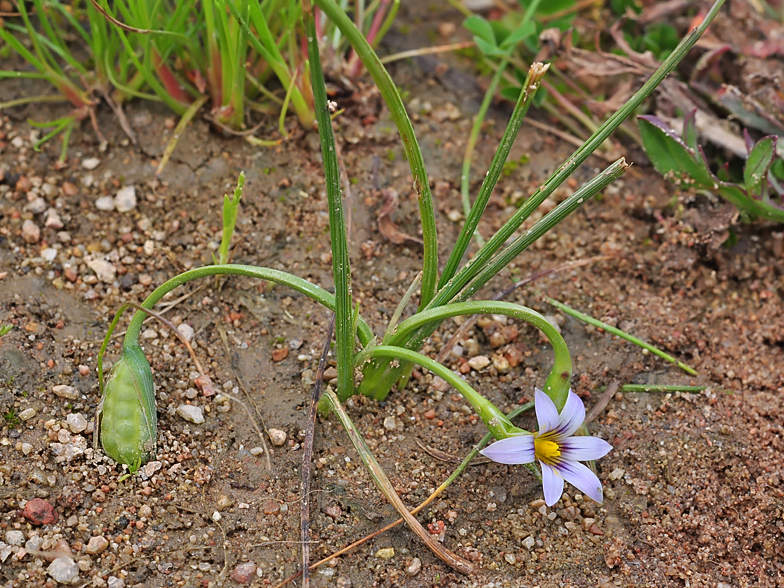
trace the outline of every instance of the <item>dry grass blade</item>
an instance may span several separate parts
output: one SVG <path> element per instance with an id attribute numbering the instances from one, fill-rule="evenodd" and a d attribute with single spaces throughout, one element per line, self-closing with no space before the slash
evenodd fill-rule
<path id="1" fill-rule="evenodd" d="M 395 491 L 391 483 L 371 452 L 353 422 L 343 408 L 335 393 L 328 389 L 325 394 L 329 401 L 333 410 L 338 417 L 371 476 L 379 489 L 414 532 L 436 556 L 453 569 L 468 576 L 477 570 L 474 565 L 450 551 L 433 538 L 407 509 Z"/>
<path id="2" fill-rule="evenodd" d="M 186 127 L 201 107 L 205 104 L 209 97 L 205 94 L 191 104 L 181 118 L 174 130 L 172 136 L 165 149 L 163 155 L 156 171 L 156 177 L 160 175 L 171 156 L 178 143 L 180 138 Z"/>

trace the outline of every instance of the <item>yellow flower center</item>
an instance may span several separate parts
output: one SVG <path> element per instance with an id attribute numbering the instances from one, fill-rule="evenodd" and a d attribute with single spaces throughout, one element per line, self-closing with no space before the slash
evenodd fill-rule
<path id="1" fill-rule="evenodd" d="M 545 438 L 536 437 L 534 441 L 535 447 L 535 454 L 537 458 L 546 463 L 552 463 L 557 461 L 557 459 L 561 454 L 559 446 L 556 442 Z"/>

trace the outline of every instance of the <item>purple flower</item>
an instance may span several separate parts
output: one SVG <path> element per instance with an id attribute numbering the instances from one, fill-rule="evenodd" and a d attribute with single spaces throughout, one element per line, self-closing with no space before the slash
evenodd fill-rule
<path id="1" fill-rule="evenodd" d="M 542 471 L 543 490 L 547 506 L 552 506 L 559 500 L 563 492 L 564 480 L 568 482 L 598 503 L 602 503 L 603 497 L 601 482 L 591 470 L 580 462 L 599 459 L 607 454 L 613 447 L 601 438 L 586 436 L 572 436 L 581 426 L 585 418 L 585 408 L 579 397 L 570 390 L 568 398 L 560 415 L 553 402 L 543 391 L 535 389 L 535 408 L 540 431 L 533 434 L 520 434 L 497 441 L 480 453 L 494 461 L 505 464 L 527 464 L 538 460 Z"/>

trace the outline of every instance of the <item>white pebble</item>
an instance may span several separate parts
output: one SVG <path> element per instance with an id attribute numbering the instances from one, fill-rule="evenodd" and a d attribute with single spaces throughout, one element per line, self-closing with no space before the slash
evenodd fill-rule
<path id="1" fill-rule="evenodd" d="M 52 248 L 44 248 L 41 252 L 41 257 L 48 262 L 51 262 L 55 260 L 57 256 L 57 250 Z"/>
<path id="2" fill-rule="evenodd" d="M 87 419 L 80 413 L 70 413 L 66 418 L 66 420 L 70 429 L 73 433 L 80 433 L 86 430 L 88 423 Z"/>
<path id="3" fill-rule="evenodd" d="M 473 369 L 479 371 L 485 368 L 491 363 L 490 359 L 486 356 L 482 355 L 478 355 L 468 360 L 469 366 Z"/>
<path id="4" fill-rule="evenodd" d="M 136 207 L 137 203 L 136 190 L 134 186 L 125 186 L 118 191 L 114 199 L 114 206 L 118 212 L 128 212 L 132 210 Z"/>
<path id="5" fill-rule="evenodd" d="M 275 446 L 282 446 L 286 441 L 287 436 L 286 432 L 279 429 L 273 428 L 269 428 L 268 432 L 271 442 Z"/>
<path id="6" fill-rule="evenodd" d="M 103 211 L 110 211 L 114 210 L 115 206 L 114 199 L 110 196 L 102 196 L 95 201 L 96 209 Z"/>
<path id="7" fill-rule="evenodd" d="M 89 268 L 93 270 L 100 281 L 110 284 L 115 281 L 116 273 L 116 269 L 112 263 L 102 259 L 94 259 L 86 261 Z"/>
<path id="8" fill-rule="evenodd" d="M 75 388 L 71 386 L 65 385 L 58 385 L 53 387 L 52 391 L 56 395 L 63 398 L 74 400 L 79 398 L 79 391 Z"/>
<path id="9" fill-rule="evenodd" d="M 57 582 L 61 584 L 73 584 L 78 582 L 79 570 L 78 566 L 74 560 L 69 557 L 61 557 L 54 560 L 47 569 L 47 573 Z"/>
<path id="10" fill-rule="evenodd" d="M 192 326 L 186 323 L 181 323 L 177 328 L 180 333 L 186 341 L 191 342 L 194 336 L 195 332 Z"/>
<path id="11" fill-rule="evenodd" d="M 196 424 L 200 424 L 204 423 L 203 411 L 201 407 L 193 405 L 180 405 L 176 410 L 176 414 L 186 421 Z"/>
<path id="12" fill-rule="evenodd" d="M 101 163 L 100 159 L 92 157 L 94 158 L 87 158 L 82 161 L 82 167 L 89 171 L 96 169 Z"/>

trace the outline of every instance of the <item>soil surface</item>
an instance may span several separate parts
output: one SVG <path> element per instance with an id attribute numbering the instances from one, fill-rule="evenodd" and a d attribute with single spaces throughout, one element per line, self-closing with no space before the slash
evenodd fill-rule
<path id="1" fill-rule="evenodd" d="M 163 326 L 151 320 L 141 336 L 156 377 L 159 423 L 158 456 L 137 475 L 120 481 L 123 471 L 93 448 L 92 418 L 99 400 L 95 358 L 109 323 L 123 301 L 141 301 L 157 286 L 183 270 L 211 263 L 221 236 L 221 199 L 243 169 L 247 176 L 232 261 L 285 270 L 331 288 L 327 206 L 316 136 L 298 131 L 278 148 L 262 149 L 213 134 L 205 122 L 191 124 L 160 179 L 153 175 L 174 123 L 166 111 L 134 102 L 126 110 L 141 145 L 130 145 L 109 111 L 100 111 L 99 123 L 110 145 L 102 152 L 88 123 L 73 134 L 66 166 L 56 166 L 59 144 L 33 151 L 39 132 L 25 121 L 56 119 L 67 111 L 45 104 L 3 112 L 0 146 L 0 320 L 16 327 L 0 341 L 0 411 L 5 417 L 0 435 L 0 578 L 5 586 L 53 586 L 58 573 L 80 586 L 230 586 L 247 579 L 255 586 L 273 586 L 300 569 L 299 498 L 302 441 L 310 392 L 329 320 L 326 309 L 283 287 L 244 278 L 193 282 L 167 296 L 168 318 L 192 333 L 195 352 L 223 395 L 205 397 L 194 383 L 198 373 L 183 345 Z M 617 393 L 589 428 L 615 447 L 597 466 L 606 494 L 601 506 L 569 487 L 555 508 L 544 507 L 541 487 L 524 468 L 487 463 L 472 466 L 418 518 L 451 550 L 477 564 L 481 573 L 461 577 L 433 556 L 407 528 L 400 526 L 311 573 L 313 586 L 578 586 L 735 587 L 784 585 L 784 474 L 782 424 L 784 381 L 784 235 L 773 225 L 736 226 L 737 244 L 725 248 L 727 208 L 704 196 L 677 192 L 650 168 L 635 164 L 626 175 L 537 243 L 486 289 L 487 296 L 534 272 L 598 255 L 603 259 L 534 282 L 509 297 L 551 317 L 560 327 L 575 359 L 573 388 L 591 409 L 609 383 L 705 385 L 702 394 Z M 335 97 L 345 112 L 335 124 L 351 188 L 353 288 L 363 314 L 379 336 L 422 263 L 417 243 L 391 244 L 379 233 L 377 218 L 386 191 L 396 190 L 401 207 L 392 216 L 401 232 L 420 235 L 411 178 L 397 135 L 377 92 L 360 85 Z M 414 508 L 448 476 L 460 460 L 486 432 L 461 397 L 427 373 L 416 372 L 408 387 L 380 403 L 354 397 L 348 410 L 407 506 Z M 446 259 L 460 226 L 459 168 L 480 88 L 425 75 L 415 63 L 392 68 L 413 114 L 435 196 L 442 260 Z M 311 502 L 313 562 L 398 518 L 371 482 L 342 428 L 331 418 L 317 421 Z M 479 322 L 446 362 L 505 412 L 531 399 L 552 365 L 551 351 L 534 329 L 495 317 Z M 524 125 L 508 167 L 479 229 L 488 237 L 572 150 L 567 144 Z M 700 372 L 695 378 L 641 349 L 557 312 L 542 297 L 551 296 L 660 347 Z M 503 130 L 505 110 L 494 111 L 474 159 L 474 178 L 481 178 Z M 557 194 L 550 207 L 607 164 L 591 158 Z M 424 349 L 434 357 L 458 326 L 450 320 Z M 0 101 L 34 92 L 29 81 L 4 83 Z M 202 408 L 204 422 L 196 425 L 180 416 L 184 405 Z M 461 367 L 477 355 L 491 360 L 480 370 Z M 276 446 L 262 429 L 284 431 L 287 438 Z M 136 204 L 114 196 L 128 186 L 135 188 Z M 119 357 L 121 338 L 110 344 L 107 364 Z M 520 424 L 533 429 L 532 414 Z"/>

